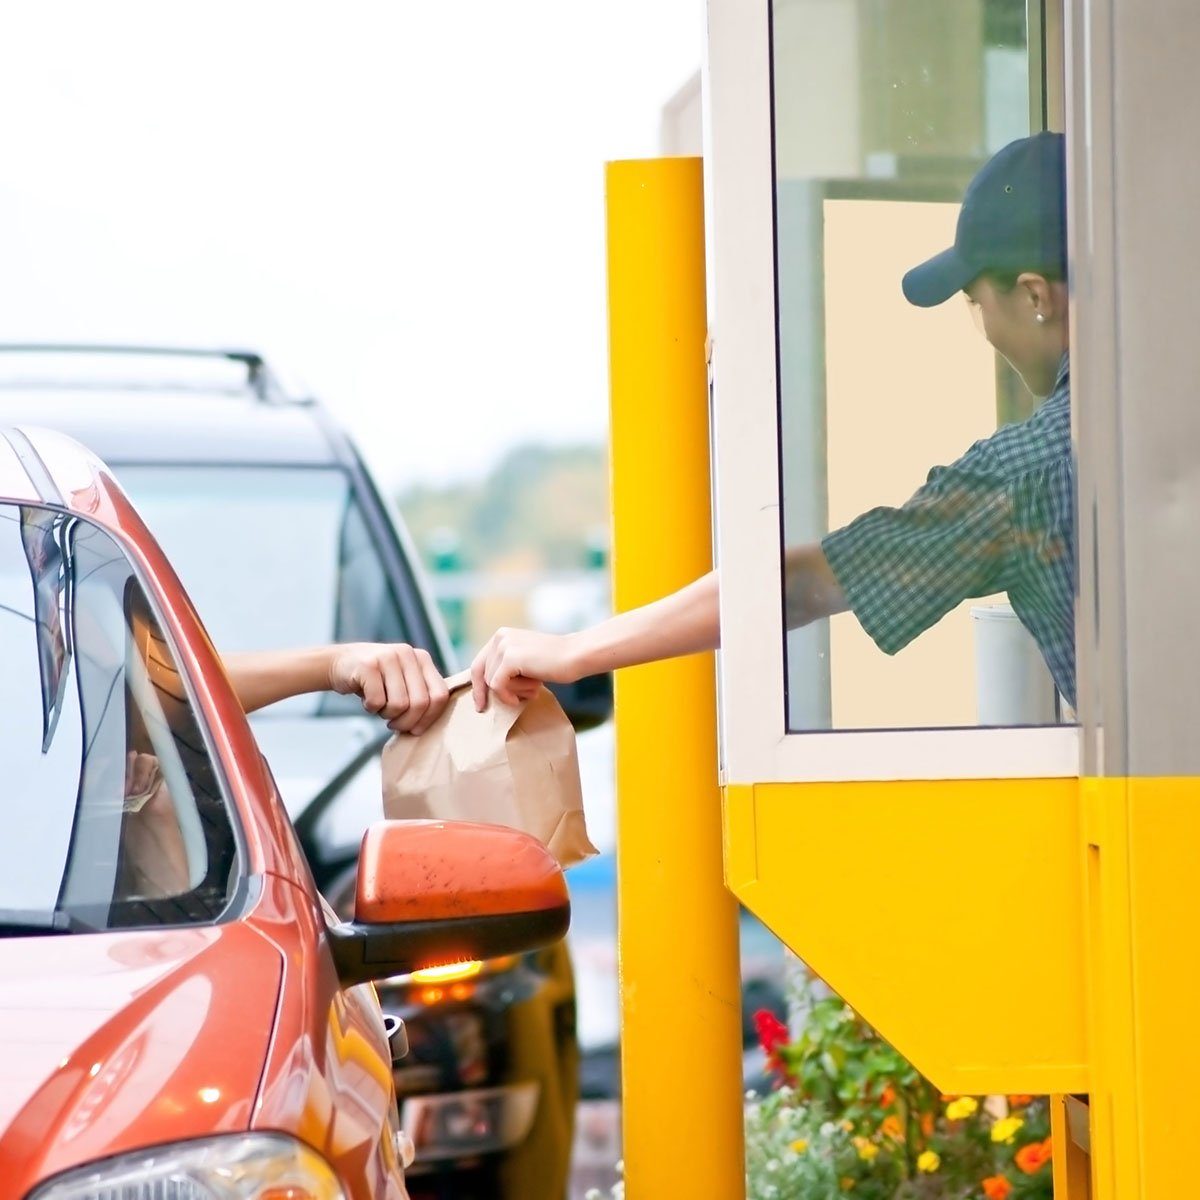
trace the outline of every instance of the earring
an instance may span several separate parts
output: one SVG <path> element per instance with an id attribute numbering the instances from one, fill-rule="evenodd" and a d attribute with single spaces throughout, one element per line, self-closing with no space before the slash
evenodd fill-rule
<path id="1" fill-rule="evenodd" d="M 1039 312 L 1035 315 L 1035 319 L 1039 324 L 1044 323 L 1045 319 L 1046 319 L 1044 314 Z"/>

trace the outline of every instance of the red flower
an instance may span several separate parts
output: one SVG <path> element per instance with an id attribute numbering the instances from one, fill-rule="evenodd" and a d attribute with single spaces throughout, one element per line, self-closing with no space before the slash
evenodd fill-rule
<path id="1" fill-rule="evenodd" d="M 790 1040 L 787 1026 L 768 1010 L 762 1009 L 756 1012 L 753 1018 L 760 1044 L 768 1057 L 774 1057 L 777 1051 Z"/>
<path id="2" fill-rule="evenodd" d="M 880 1107 L 885 1109 L 890 1107 L 895 1102 L 896 1094 L 894 1087 L 890 1084 L 886 1084 L 880 1095 L 878 1103 Z"/>
<path id="3" fill-rule="evenodd" d="M 1012 1185 L 1007 1178 L 1001 1175 L 985 1178 L 981 1183 L 986 1200 L 1007 1200 L 1012 1191 Z"/>
<path id="4" fill-rule="evenodd" d="M 1023 1147 L 1016 1153 L 1014 1160 L 1019 1169 L 1026 1174 L 1034 1174 L 1052 1159 L 1052 1140 L 1048 1138 L 1043 1142 L 1031 1143 Z"/>
<path id="5" fill-rule="evenodd" d="M 763 1009 L 756 1012 L 753 1017 L 760 1044 L 766 1055 L 766 1064 L 769 1069 L 774 1071 L 789 1085 L 793 1083 L 793 1076 L 784 1063 L 780 1052 L 788 1043 L 790 1039 L 787 1026 L 768 1010 Z"/>

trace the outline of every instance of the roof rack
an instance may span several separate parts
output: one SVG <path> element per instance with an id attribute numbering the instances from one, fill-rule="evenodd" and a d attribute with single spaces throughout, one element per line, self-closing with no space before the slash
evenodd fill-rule
<path id="1" fill-rule="evenodd" d="M 202 359 L 221 359 L 242 364 L 246 369 L 246 384 L 263 403 L 283 403 L 293 399 L 279 381 L 259 352 L 249 350 L 168 346 L 102 344 L 45 343 L 0 343 L 0 354 L 40 354 L 168 357 Z"/>

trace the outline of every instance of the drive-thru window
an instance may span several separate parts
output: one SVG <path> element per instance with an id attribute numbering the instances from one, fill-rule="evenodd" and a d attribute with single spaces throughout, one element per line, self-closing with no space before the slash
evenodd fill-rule
<path id="1" fill-rule="evenodd" d="M 715 561 L 720 573 L 719 758 L 727 887 L 945 1092 L 1052 1094 L 1058 1195 L 1153 1198 L 1187 1194 L 1190 1169 L 1170 1117 L 1200 1051 L 1177 1037 L 1196 1001 L 1194 925 L 1182 918 L 1196 861 L 1200 643 L 1191 632 L 1198 597 L 1199 342 L 1188 326 L 1200 165 L 1171 132 L 1172 115 L 1197 109 L 1200 14 L 1175 2 L 1133 6 L 1092 0 L 708 0 L 703 191 Z M 991 888 L 1033 913 L 996 989 L 997 943 L 981 936 L 976 908 L 945 901 Z M 614 442 L 620 563 L 621 453 L 627 456 L 620 246 L 614 250 Z M 1020 347 L 1059 327 L 1063 354 L 1035 371 Z M 954 294 L 905 273 L 954 246 L 932 269 Z M 937 937 L 905 913 L 938 910 Z M 638 1195 L 636 1143 L 628 1181 Z"/>

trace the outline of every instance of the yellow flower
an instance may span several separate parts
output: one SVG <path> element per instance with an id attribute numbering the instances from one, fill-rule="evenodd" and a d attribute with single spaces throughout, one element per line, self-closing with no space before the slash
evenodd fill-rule
<path id="1" fill-rule="evenodd" d="M 854 1189 L 856 1185 L 855 1180 L 851 1177 L 847 1176 L 842 1178 L 840 1182 L 841 1189 L 848 1192 Z"/>
<path id="2" fill-rule="evenodd" d="M 847 1119 L 840 1122 L 840 1126 L 842 1130 L 849 1133 L 853 1131 L 854 1125 L 852 1121 Z"/>
<path id="3" fill-rule="evenodd" d="M 993 1143 L 1000 1143 L 1011 1144 L 1015 1138 L 1016 1134 L 1023 1128 L 1025 1122 L 1022 1118 L 1011 1116 L 996 1121 L 991 1130 L 990 1136 Z"/>
<path id="4" fill-rule="evenodd" d="M 946 1110 L 947 1117 L 954 1122 L 966 1119 L 974 1115 L 978 1109 L 978 1102 L 972 1097 L 961 1097 L 948 1104 Z"/>
<path id="5" fill-rule="evenodd" d="M 794 1141 L 790 1144 L 790 1149 L 797 1154 L 802 1154 L 806 1152 L 809 1142 L 805 1139 L 801 1138 Z"/>
<path id="6" fill-rule="evenodd" d="M 853 1138 L 853 1143 L 860 1159 L 869 1163 L 873 1161 L 879 1152 L 879 1147 L 874 1144 L 864 1137 L 860 1137 Z"/>
<path id="7" fill-rule="evenodd" d="M 919 1171 L 926 1173 L 932 1173 L 937 1171 L 941 1164 L 940 1156 L 935 1152 L 930 1150 L 926 1150 L 917 1158 L 917 1166 Z"/>

